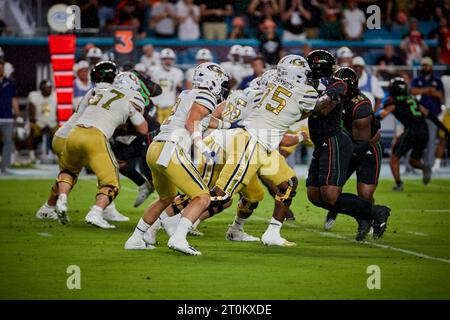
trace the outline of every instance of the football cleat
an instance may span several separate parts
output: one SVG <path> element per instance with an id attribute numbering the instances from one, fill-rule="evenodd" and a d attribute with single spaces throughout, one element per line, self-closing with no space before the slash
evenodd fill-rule
<path id="1" fill-rule="evenodd" d="M 252 242 L 256 242 L 260 241 L 260 238 L 252 236 L 248 234 L 242 230 L 235 228 L 234 228 L 230 225 L 226 233 L 226 235 L 225 239 L 228 240 L 233 241 Z"/>
<path id="2" fill-rule="evenodd" d="M 330 230 L 334 225 L 336 220 L 337 214 L 338 213 L 330 211 L 326 214 L 328 215 L 325 217 L 324 225 L 324 229 L 326 230 Z"/>
<path id="3" fill-rule="evenodd" d="M 156 237 L 158 232 L 161 228 L 161 219 L 157 219 L 147 230 L 144 234 L 143 239 L 146 243 L 153 245 L 155 245 L 157 242 Z"/>
<path id="4" fill-rule="evenodd" d="M 94 225 L 103 229 L 111 229 L 115 228 L 115 226 L 110 224 L 104 219 L 103 218 L 101 214 L 95 211 L 92 210 L 86 215 L 85 220 L 88 224 L 90 224 Z"/>
<path id="5" fill-rule="evenodd" d="M 151 250 L 157 248 L 141 239 L 137 239 L 132 236 L 127 241 L 124 246 L 124 249 L 129 250 Z"/>
<path id="6" fill-rule="evenodd" d="M 204 236 L 204 233 L 195 228 L 191 227 L 188 230 L 188 234 L 192 236 Z"/>
<path id="7" fill-rule="evenodd" d="M 364 240 L 371 229 L 372 221 L 373 220 L 360 219 L 362 220 L 358 220 L 358 229 L 357 234 L 355 240 L 359 242 Z"/>
<path id="8" fill-rule="evenodd" d="M 423 176 L 422 180 L 424 185 L 428 185 L 431 179 L 432 171 L 430 167 L 431 166 L 424 165 L 423 170 Z"/>
<path id="9" fill-rule="evenodd" d="M 161 226 L 165 231 L 169 237 L 173 235 L 176 229 L 181 218 L 181 214 L 177 214 L 177 215 L 172 216 L 161 220 Z"/>
<path id="10" fill-rule="evenodd" d="M 51 207 L 49 206 L 45 203 L 36 213 L 36 218 L 39 219 L 58 220 L 58 216 L 56 212 L 56 208 L 55 206 Z"/>
<path id="11" fill-rule="evenodd" d="M 285 220 L 290 221 L 295 221 L 296 219 L 293 212 L 292 213 L 291 209 L 288 209 L 287 213 L 286 214 Z"/>
<path id="12" fill-rule="evenodd" d="M 270 234 L 266 231 L 263 235 L 261 239 L 261 242 L 265 245 L 271 246 L 272 245 L 280 246 L 285 247 L 291 247 L 296 246 L 296 243 L 292 242 L 289 241 L 283 238 L 279 235 L 274 234 Z"/>
<path id="13" fill-rule="evenodd" d="M 185 239 L 175 239 L 171 237 L 168 242 L 168 246 L 172 249 L 186 254 L 199 256 L 200 254 L 201 256 L 201 252 L 189 245 L 188 241 Z"/>
<path id="14" fill-rule="evenodd" d="M 154 188 L 152 187 L 148 181 L 147 180 L 144 184 L 138 187 L 139 192 L 137 198 L 135 199 L 134 206 L 136 208 L 140 206 L 149 196 L 151 194 L 154 192 Z"/>
<path id="15" fill-rule="evenodd" d="M 55 210 L 58 217 L 59 222 L 64 225 L 65 224 L 68 222 L 69 222 L 69 218 L 67 215 L 68 208 L 67 203 L 67 195 L 63 194 L 60 194 L 57 201 Z"/>
<path id="16" fill-rule="evenodd" d="M 130 218 L 121 214 L 115 207 L 110 205 L 103 210 L 103 214 L 102 215 L 104 220 L 111 221 L 121 222 L 125 222 L 130 220 Z"/>
<path id="17" fill-rule="evenodd" d="M 375 220 L 373 224 L 373 239 L 377 239 L 381 238 L 385 231 L 387 227 L 387 222 L 390 215 L 390 213 L 391 209 L 385 206 L 377 205 L 373 205 L 372 208 L 372 216 Z"/>
<path id="18" fill-rule="evenodd" d="M 396 184 L 392 189 L 394 191 L 398 191 L 400 192 L 404 190 L 403 185 L 403 183 L 398 183 L 400 184 Z"/>

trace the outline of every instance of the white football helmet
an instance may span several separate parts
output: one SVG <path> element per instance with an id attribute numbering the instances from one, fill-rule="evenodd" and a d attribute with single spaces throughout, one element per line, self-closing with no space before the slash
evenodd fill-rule
<path id="1" fill-rule="evenodd" d="M 215 63 L 210 62 L 206 62 L 197 66 L 194 71 L 194 75 L 192 84 L 194 89 L 198 89 L 201 88 L 206 89 L 216 96 L 218 103 L 226 99 L 229 93 L 230 89 L 230 77 L 226 73 L 224 69 L 219 65 Z"/>
<path id="2" fill-rule="evenodd" d="M 260 87 L 261 85 L 261 83 L 262 77 L 257 77 L 250 82 L 248 87 L 250 88 L 254 88 L 256 89 Z"/>
<path id="3" fill-rule="evenodd" d="M 138 77 L 134 74 L 131 72 L 125 71 L 127 72 L 120 72 L 115 78 L 113 84 L 114 87 L 132 90 L 140 92 L 139 91 L 141 87 L 140 81 Z"/>
<path id="4" fill-rule="evenodd" d="M 140 62 L 138 63 L 134 66 L 134 70 L 139 71 L 145 74 L 147 73 L 147 66 L 143 63 Z"/>
<path id="5" fill-rule="evenodd" d="M 277 75 L 277 69 L 269 69 L 264 72 L 261 77 L 260 85 L 264 87 L 268 87 L 267 86 Z"/>
<path id="6" fill-rule="evenodd" d="M 93 47 L 89 49 L 86 55 L 87 58 L 96 58 L 101 59 L 103 57 L 103 53 L 101 49 L 96 47 Z"/>
<path id="7" fill-rule="evenodd" d="M 345 46 L 341 47 L 337 50 L 336 55 L 337 58 L 353 58 L 353 53 L 350 48 L 349 48 Z"/>
<path id="8" fill-rule="evenodd" d="M 227 58 L 231 61 L 236 62 L 240 61 L 240 59 L 243 54 L 243 48 L 241 45 L 237 44 L 235 45 L 233 45 L 230 49 Z M 235 58 L 235 56 L 240 56 L 237 58 Z"/>
<path id="9" fill-rule="evenodd" d="M 249 46 L 244 46 L 242 49 L 242 56 L 248 57 L 252 57 L 252 58 L 256 56 L 255 49 L 254 51 L 253 47 Z"/>
<path id="10" fill-rule="evenodd" d="M 213 59 L 213 58 L 212 54 L 210 50 L 206 48 L 201 48 L 203 49 L 198 50 L 195 57 L 197 61 L 201 60 L 202 61 L 212 61 Z"/>
<path id="11" fill-rule="evenodd" d="M 161 59 L 171 59 L 175 60 L 176 58 L 175 52 L 171 49 L 170 48 L 166 48 L 161 51 L 160 56 Z"/>
<path id="12" fill-rule="evenodd" d="M 287 55 L 281 59 L 277 65 L 277 75 L 282 78 L 288 80 L 303 84 L 307 82 L 308 76 L 311 70 L 306 59 L 299 55 Z"/>

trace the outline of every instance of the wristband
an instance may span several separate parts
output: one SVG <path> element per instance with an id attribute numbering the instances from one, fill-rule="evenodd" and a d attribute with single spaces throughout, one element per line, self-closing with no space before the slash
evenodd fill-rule
<path id="1" fill-rule="evenodd" d="M 231 123 L 229 123 L 229 122 L 218 119 L 217 122 L 217 128 L 220 129 L 227 129 L 231 128 Z"/>

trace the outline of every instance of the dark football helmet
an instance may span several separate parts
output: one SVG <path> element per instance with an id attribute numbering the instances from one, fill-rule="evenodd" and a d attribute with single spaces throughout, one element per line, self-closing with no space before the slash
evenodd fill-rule
<path id="1" fill-rule="evenodd" d="M 396 77 L 392 79 L 391 78 L 389 85 L 389 91 L 392 96 L 398 96 L 407 95 L 408 93 L 408 86 L 404 78 L 400 77 Z"/>
<path id="2" fill-rule="evenodd" d="M 307 55 L 306 59 L 310 67 L 311 71 L 311 75 L 313 79 L 319 79 L 325 77 L 331 77 L 333 74 L 333 68 L 336 62 L 336 61 L 332 54 L 325 50 L 315 50 Z"/>
<path id="3" fill-rule="evenodd" d="M 358 91 L 358 76 L 354 70 L 352 68 L 348 67 L 340 67 L 335 71 L 334 76 L 339 79 L 343 80 L 347 85 L 348 91 L 347 91 L 350 96 L 354 96 Z"/>
<path id="4" fill-rule="evenodd" d="M 93 83 L 105 82 L 110 83 L 112 84 L 116 75 L 117 75 L 117 66 L 114 62 L 110 61 L 100 61 L 91 69 L 90 74 L 90 78 Z"/>

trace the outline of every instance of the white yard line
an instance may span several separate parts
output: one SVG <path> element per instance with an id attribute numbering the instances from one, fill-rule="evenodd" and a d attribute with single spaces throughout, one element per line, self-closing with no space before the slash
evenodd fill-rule
<path id="1" fill-rule="evenodd" d="M 429 236 L 428 234 L 420 232 L 414 231 L 408 231 L 407 233 L 414 235 L 421 236 Z"/>
<path id="2" fill-rule="evenodd" d="M 418 257 L 429 260 L 437 261 L 445 263 L 450 264 L 450 260 L 448 259 L 430 256 L 425 254 L 412 251 L 387 245 L 369 241 L 359 242 L 362 244 L 387 249 Z M 339 234 L 328 232 L 321 231 L 317 229 L 306 228 L 302 230 L 318 234 L 325 237 L 330 237 L 338 239 L 345 240 L 349 242 L 356 242 L 356 241 L 348 237 Z M 294 228 L 300 228 L 300 226 L 288 222 L 283 225 Z M 268 221 L 270 220 L 260 217 L 252 217 L 252 219 L 262 221 Z"/>
<path id="3" fill-rule="evenodd" d="M 435 213 L 450 212 L 450 209 L 396 209 L 395 211 L 412 212 L 426 212 Z"/>

